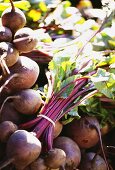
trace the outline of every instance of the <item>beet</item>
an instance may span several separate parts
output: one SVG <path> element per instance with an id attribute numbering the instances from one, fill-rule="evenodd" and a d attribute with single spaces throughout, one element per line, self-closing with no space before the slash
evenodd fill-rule
<path id="1" fill-rule="evenodd" d="M 107 170 L 107 168 L 106 164 L 104 160 L 100 155 L 96 155 L 96 153 L 90 152 L 85 154 L 84 155 L 82 161 L 81 160 L 80 170 Z"/>
<path id="2" fill-rule="evenodd" d="M 40 158 L 38 158 L 33 162 L 31 163 L 29 167 L 30 169 L 27 170 L 47 170 L 47 167 L 44 162 L 44 159 L 43 159 L 39 157 Z"/>
<path id="3" fill-rule="evenodd" d="M 54 144 L 53 144 L 55 148 L 59 148 L 65 151 L 66 155 L 66 159 L 65 168 L 66 170 L 66 167 L 71 169 L 72 170 L 77 167 L 78 167 L 79 164 L 81 160 L 81 153 L 79 148 L 77 144 L 71 139 L 67 137 L 61 136 L 59 138 L 58 136 L 55 140 L 54 138 Z"/>
<path id="4" fill-rule="evenodd" d="M 10 29 L 6 27 L 2 26 L 0 26 L 0 42 L 4 42 L 2 41 L 7 42 L 11 42 L 12 40 L 12 33 Z"/>
<path id="5" fill-rule="evenodd" d="M 19 112 L 25 114 L 33 114 L 37 112 L 40 108 L 43 102 L 42 103 L 42 99 L 38 91 L 37 91 L 33 89 L 27 89 L 19 91 L 13 95 L 18 97 L 13 99 L 14 108 Z"/>
<path id="6" fill-rule="evenodd" d="M 26 37 L 13 40 L 13 42 L 16 48 L 20 53 L 24 53 L 32 51 L 36 46 L 37 44 L 37 39 L 35 37 L 31 36 L 27 37 Z"/>
<path id="7" fill-rule="evenodd" d="M 10 121 L 5 121 L 1 123 L 0 124 L 0 141 L 3 142 L 7 142 L 7 141 L 11 135 L 12 134 L 18 129 L 17 125 L 13 123 Z"/>
<path id="8" fill-rule="evenodd" d="M 21 123 L 22 119 L 22 118 L 21 114 L 17 111 L 15 109 L 12 102 L 8 102 L 8 100 L 4 105 L 1 112 L 0 118 L 0 122 L 7 121 L 11 121 L 15 124 L 17 124 L 17 125 Z"/>
<path id="9" fill-rule="evenodd" d="M 25 27 L 20 29 L 15 33 L 14 38 L 15 39 L 17 39 L 27 37 L 34 34 L 34 32 L 31 28 L 27 27 Z"/>
<path id="10" fill-rule="evenodd" d="M 0 57 L 1 61 L 4 61 L 7 66 L 10 67 L 14 65 L 17 61 L 19 57 L 19 53 L 17 49 L 14 47 L 12 43 L 6 42 L 1 42 L 0 45 Z M 4 67 L 4 64 L 3 65 Z"/>
<path id="11" fill-rule="evenodd" d="M 74 118 L 73 122 L 69 123 L 67 128 L 66 131 L 69 137 L 73 139 L 78 145 L 80 148 L 84 148 L 84 149 L 93 147 L 94 146 L 95 146 L 99 141 L 100 145 L 104 159 L 106 163 L 107 169 L 109 170 L 108 162 L 107 161 L 104 150 L 102 140 L 101 134 L 100 127 L 99 123 L 96 117 L 90 116 L 86 116 L 84 117 L 83 117 L 78 120 L 75 120 Z"/>
<path id="12" fill-rule="evenodd" d="M 105 135 L 108 134 L 111 129 L 110 125 L 107 123 L 103 126 L 102 126 L 100 130 L 101 130 L 101 135 Z"/>
<path id="13" fill-rule="evenodd" d="M 61 124 L 58 120 L 55 124 L 53 138 L 54 138 L 58 137 L 61 132 L 63 128 L 62 122 Z"/>
<path id="14" fill-rule="evenodd" d="M 18 50 L 20 53 L 24 53 L 32 51 L 36 46 L 38 41 L 35 35 L 33 30 L 30 28 L 26 27 L 24 28 L 23 28 L 17 31 L 15 35 L 14 34 L 14 38 L 13 42 L 15 46 Z"/>
<path id="15" fill-rule="evenodd" d="M 24 130 L 17 130 L 12 134 L 8 140 L 6 147 L 6 152 L 7 160 L 1 164 L 0 165 L 0 169 L 1 169 L 5 167 L 11 163 L 13 163 L 17 169 L 23 170 L 26 167 L 30 164 L 35 160 L 36 160 L 39 155 L 40 155 L 41 151 L 41 144 L 39 140 L 32 134 L 31 133 Z"/>
<path id="16" fill-rule="evenodd" d="M 94 126 L 96 126 L 98 128 L 100 128 L 98 121 L 95 117 L 91 117 L 87 116 L 88 117 L 83 117 L 78 120 L 76 119 L 74 119 L 71 123 L 67 125 L 66 130 L 66 134 L 78 144 L 80 148 L 89 148 L 94 146 L 98 143 L 99 139 L 99 136 L 97 131 L 95 127 Z"/>
<path id="17" fill-rule="evenodd" d="M 53 169 L 60 168 L 62 165 L 62 168 L 65 164 L 66 160 L 66 153 L 61 149 L 58 148 L 54 148 L 50 150 L 49 149 L 48 153 L 46 153 L 44 160 L 46 165 L 48 166 L 46 167 L 53 168 Z"/>
<path id="18" fill-rule="evenodd" d="M 23 56 L 20 56 L 17 62 L 11 67 L 10 68 L 10 72 L 11 74 L 3 79 L 3 81 L 5 81 L 11 76 L 14 74 L 18 75 L 17 76 L 13 78 L 12 79 L 7 85 L 6 87 L 6 91 L 9 93 L 17 91 L 24 89 L 28 89 L 32 87 L 35 83 L 38 77 L 39 73 L 39 67 L 37 63 L 31 59 L 27 57 Z"/>
<path id="19" fill-rule="evenodd" d="M 19 9 L 15 7 L 14 6 L 12 0 L 10 0 L 11 6 L 13 7 L 10 7 L 5 10 L 4 11 L 2 14 L 1 18 L 2 22 L 2 25 L 7 27 L 10 28 L 13 33 L 14 33 L 19 29 L 24 27 L 26 23 L 26 18 L 23 12 Z"/>

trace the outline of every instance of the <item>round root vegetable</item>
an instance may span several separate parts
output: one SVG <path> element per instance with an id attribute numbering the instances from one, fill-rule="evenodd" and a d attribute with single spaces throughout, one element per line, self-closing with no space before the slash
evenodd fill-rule
<path id="1" fill-rule="evenodd" d="M 34 34 L 34 32 L 31 28 L 27 27 L 25 27 L 20 29 L 15 33 L 14 38 L 15 39 L 17 39 L 26 37 L 30 36 Z"/>
<path id="2" fill-rule="evenodd" d="M 63 167 L 65 165 L 66 159 L 66 154 L 62 149 L 56 148 L 52 148 L 54 149 L 49 150 L 44 159 L 44 161 L 47 167 L 51 168 L 56 169 L 60 167 Z"/>
<path id="3" fill-rule="evenodd" d="M 32 87 L 35 83 L 38 77 L 39 73 L 39 67 L 37 63 L 31 59 L 27 57 L 23 56 L 20 56 L 17 62 L 11 67 L 10 68 L 10 73 L 11 73 L 8 77 L 3 80 L 4 81 L 14 74 L 17 74 L 17 76 L 13 78 L 12 79 L 7 85 L 6 88 L 8 89 L 6 89 L 8 93 L 9 93 L 20 90 L 24 89 L 28 89 Z"/>
<path id="4" fill-rule="evenodd" d="M 7 27 L 10 28 L 13 33 L 14 33 L 19 29 L 24 27 L 26 23 L 26 18 L 23 12 L 19 9 L 13 6 L 15 5 L 13 4 L 12 0 L 10 0 L 11 6 L 12 7 L 10 7 L 5 10 L 4 11 L 2 14 L 1 18 L 2 22 L 2 25 Z"/>
<path id="5" fill-rule="evenodd" d="M 106 163 L 107 168 L 109 169 L 104 150 L 102 142 L 100 127 L 99 123 L 96 117 L 89 116 L 85 116 L 78 120 L 75 120 L 69 124 L 68 125 L 67 130 L 66 128 L 68 136 L 74 140 L 78 145 L 81 148 L 90 148 L 94 146 L 99 142 L 100 142 L 101 149 L 104 157 L 104 159 Z"/>
<path id="6" fill-rule="evenodd" d="M 63 128 L 62 122 L 61 124 L 58 120 L 55 124 L 53 138 L 54 138 L 58 137 L 61 132 Z"/>
<path id="7" fill-rule="evenodd" d="M 37 159 L 33 162 L 31 163 L 29 167 L 30 169 L 31 170 L 48 170 L 47 167 L 44 162 L 44 159 L 40 158 Z"/>
<path id="8" fill-rule="evenodd" d="M 65 169 L 66 167 L 71 169 L 71 170 L 77 167 L 78 167 L 79 164 L 81 160 L 81 153 L 79 148 L 77 144 L 71 139 L 67 137 L 61 136 L 59 138 L 58 136 L 55 140 L 54 138 L 54 146 L 55 148 L 59 148 L 65 151 L 66 155 Z"/>
<path id="9" fill-rule="evenodd" d="M 0 141 L 3 142 L 7 142 L 7 141 L 11 135 L 12 134 L 18 129 L 17 125 L 13 123 L 10 121 L 5 121 L 1 123 L 0 124 Z"/>
<path id="10" fill-rule="evenodd" d="M 2 26 L 0 26 L 0 42 L 4 42 L 2 41 L 7 42 L 11 42 L 12 40 L 12 33 L 10 29 L 6 27 Z"/>
<path id="11" fill-rule="evenodd" d="M 21 123 L 22 119 L 22 118 L 21 114 L 17 111 L 15 109 L 12 102 L 6 102 L 3 107 L 0 114 L 0 122 L 6 121 L 10 121 L 14 123 L 14 124 L 18 124 L 17 125 Z"/>
<path id="12" fill-rule="evenodd" d="M 80 148 L 89 148 L 94 146 L 98 143 L 99 139 L 99 136 L 97 130 L 98 129 L 100 128 L 98 121 L 95 117 L 92 117 L 88 116 L 86 117 L 82 117 L 81 119 L 77 120 L 76 119 L 71 122 L 71 123 L 67 125 L 67 129 L 66 130 L 67 136 L 68 136 L 76 142 Z"/>
<path id="13" fill-rule="evenodd" d="M 32 134 L 24 130 L 17 130 L 11 135 L 7 143 L 6 148 L 7 161 L 1 164 L 0 165 L 0 169 L 4 168 L 6 166 L 11 163 L 13 163 L 17 169 L 18 169 L 22 170 L 30 164 L 35 160 L 37 159 L 41 152 L 41 144 L 39 140 Z"/>
<path id="14" fill-rule="evenodd" d="M 24 53 L 32 51 L 36 46 L 38 41 L 37 40 L 35 37 L 36 36 L 29 36 L 27 37 L 21 38 L 13 40 L 13 42 L 16 48 L 20 53 Z"/>
<path id="15" fill-rule="evenodd" d="M 107 170 L 107 168 L 106 164 L 104 160 L 101 156 L 96 154 L 97 153 L 90 152 L 85 154 L 84 155 L 82 161 L 81 160 L 80 170 Z"/>
<path id="16" fill-rule="evenodd" d="M 6 67 L 10 67 L 14 65 L 17 61 L 19 56 L 19 54 L 18 50 L 13 46 L 14 45 L 8 42 L 1 42 L 0 45 L 0 62 L 1 66 L 4 66 L 2 68 Z"/>
<path id="17" fill-rule="evenodd" d="M 102 128 L 101 126 L 100 132 L 101 130 L 101 135 L 105 135 L 109 132 L 111 128 L 109 124 L 107 122 Z"/>
<path id="18" fill-rule="evenodd" d="M 18 112 L 25 114 L 32 114 L 36 113 L 36 112 L 41 106 L 43 102 L 41 97 L 38 91 L 31 89 L 25 89 L 27 90 L 22 90 L 14 94 L 14 96 L 16 96 L 18 97 L 13 99 L 13 96 L 12 96 L 14 107 Z"/>
<path id="19" fill-rule="evenodd" d="M 23 28 L 17 31 L 15 35 L 14 34 L 14 38 L 13 42 L 15 46 L 18 50 L 20 53 L 24 53 L 32 51 L 36 46 L 38 41 L 34 33 L 34 31 L 30 28 L 24 27 L 26 28 Z"/>

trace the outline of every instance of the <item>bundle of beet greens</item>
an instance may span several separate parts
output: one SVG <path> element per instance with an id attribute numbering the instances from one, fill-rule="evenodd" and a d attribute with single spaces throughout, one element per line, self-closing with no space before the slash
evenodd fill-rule
<path id="1" fill-rule="evenodd" d="M 47 72 L 48 81 L 49 83 L 47 97 L 46 101 L 43 107 L 39 113 L 38 117 L 31 121 L 20 125 L 20 128 L 27 129 L 32 129 L 33 132 L 35 132 L 37 137 L 43 139 L 46 143 L 47 148 L 50 149 L 52 148 L 53 136 L 53 130 L 55 123 L 56 122 L 62 118 L 66 114 L 78 116 L 77 113 L 77 107 L 86 99 L 91 97 L 99 91 L 106 95 L 110 95 L 107 97 L 114 97 L 114 95 L 112 91 L 113 90 L 115 77 L 114 73 L 107 72 L 105 69 L 99 68 L 97 69 L 95 65 L 95 71 L 91 71 L 90 75 L 89 73 L 82 73 L 81 69 L 78 71 L 77 69 L 77 75 L 75 70 L 78 63 L 75 61 L 70 57 L 59 57 L 57 54 L 50 63 L 49 66 L 50 72 Z M 85 71 L 85 65 L 83 62 L 84 69 Z M 94 64 L 93 67 L 94 69 Z M 108 86 L 109 83 L 109 88 Z"/>
<path id="2" fill-rule="evenodd" d="M 48 150 L 52 148 L 53 140 L 53 132 L 55 123 L 66 115 L 70 115 L 71 117 L 76 116 L 80 117 L 77 111 L 79 106 L 83 104 L 83 102 L 95 95 L 99 97 L 104 96 L 114 99 L 115 90 L 114 85 L 115 87 L 114 61 L 115 54 L 111 52 L 106 56 L 99 52 L 92 52 L 88 56 L 84 54 L 80 55 L 83 49 L 78 51 L 79 55 L 73 54 L 71 56 L 67 54 L 67 50 L 63 50 L 56 53 L 52 59 L 49 64 L 49 70 L 46 74 L 48 80 L 47 95 L 44 106 L 43 106 L 38 115 L 35 119 L 28 122 L 20 125 L 20 129 L 25 129 L 33 131 L 37 137 L 41 139 Z M 96 32 L 98 33 L 103 27 L 102 25 L 101 28 Z"/>

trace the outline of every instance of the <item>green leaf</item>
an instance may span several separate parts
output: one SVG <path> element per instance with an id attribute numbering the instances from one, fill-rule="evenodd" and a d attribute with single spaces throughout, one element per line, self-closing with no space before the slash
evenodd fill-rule
<path id="1" fill-rule="evenodd" d="M 74 117 L 72 116 L 77 117 L 79 118 L 80 117 L 78 111 L 78 106 L 76 107 L 70 110 L 72 111 L 68 112 L 68 115 L 72 115 L 70 116 Z"/>
<path id="2" fill-rule="evenodd" d="M 65 116 L 65 118 L 66 119 L 62 120 L 62 124 L 65 125 L 72 122 L 74 118 L 75 117 L 71 117 L 67 118 L 66 114 Z"/>
<path id="3" fill-rule="evenodd" d="M 100 56 L 100 58 L 99 58 L 97 66 L 100 67 L 106 65 L 108 65 L 115 64 L 115 55 L 111 54 L 108 56 Z"/>
<path id="4" fill-rule="evenodd" d="M 60 97 L 67 98 L 72 91 L 74 87 L 74 82 L 73 84 L 69 85 L 67 89 L 66 88 L 66 92 L 65 90 L 61 95 L 62 96 Z M 69 77 L 62 81 L 60 88 L 61 89 L 67 85 L 71 82 L 74 81 L 76 76 L 72 76 L 70 77 Z"/>
<path id="5" fill-rule="evenodd" d="M 79 107 L 79 108 L 84 114 L 88 114 L 89 116 L 93 116 L 91 115 L 98 117 L 100 120 L 100 124 L 106 124 L 104 123 L 108 122 L 113 126 L 115 126 L 115 125 L 112 124 L 114 124 L 114 120 L 112 115 L 115 115 L 115 111 L 114 108 L 110 110 L 111 109 L 107 109 L 103 107 L 103 103 L 100 101 L 101 97 L 100 95 L 100 97 L 96 95 L 91 98 L 86 99 Z M 106 105 L 111 106 L 111 104 L 109 103 Z"/>
<path id="6" fill-rule="evenodd" d="M 69 78 L 71 74 L 74 67 L 75 67 L 75 63 L 69 59 L 71 59 L 71 57 L 66 55 L 66 54 L 62 56 L 60 56 L 61 54 L 59 53 L 55 55 L 54 56 L 52 60 L 49 64 L 49 68 L 52 73 L 53 77 L 55 81 L 54 82 L 54 86 L 53 88 L 55 92 L 57 92 L 66 84 L 70 81 L 70 79 L 72 80 L 73 78 Z M 72 88 L 71 86 L 70 90 Z M 64 96 L 66 95 L 64 94 L 63 94 Z M 67 93 L 68 95 L 68 92 Z"/>
<path id="7" fill-rule="evenodd" d="M 115 97 L 115 87 L 114 89 L 115 85 L 115 74 L 107 72 L 106 70 L 99 68 L 97 71 L 97 73 L 91 77 L 91 79 L 95 86 L 99 91 L 100 92 L 107 96 L 107 97 L 112 98 L 114 99 Z"/>
<path id="8" fill-rule="evenodd" d="M 108 40 L 108 43 L 110 47 L 110 49 L 115 49 L 115 40 Z"/>

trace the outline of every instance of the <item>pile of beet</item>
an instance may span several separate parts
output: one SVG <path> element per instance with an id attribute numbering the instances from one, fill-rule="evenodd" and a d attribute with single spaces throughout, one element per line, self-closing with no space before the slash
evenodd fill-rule
<path id="1" fill-rule="evenodd" d="M 37 44 L 37 40 L 32 29 L 25 27 L 26 22 L 26 18 L 23 12 L 14 6 L 11 0 L 11 7 L 7 8 L 2 14 L 2 25 L 0 28 L 0 61 L 1 77 L 0 84 L 1 82 L 0 102 L 1 106 L 0 113 L 0 151 L 1 169 L 9 164 L 8 168 L 12 167 L 12 163 L 16 169 L 23 169 L 31 163 L 37 159 L 41 152 L 41 147 L 42 149 L 41 142 L 35 136 L 35 135 L 31 133 L 24 130 L 19 130 L 18 125 L 26 119 L 26 115 L 30 115 L 30 117 L 35 114 L 37 110 L 39 110 L 43 103 L 41 96 L 38 91 L 31 88 L 35 83 L 39 75 L 39 67 L 37 63 L 31 59 L 23 55 L 20 55 L 24 52 L 27 53 L 34 49 Z"/>
<path id="2" fill-rule="evenodd" d="M 64 88 L 56 94 L 52 92 L 49 102 L 45 101 L 40 91 L 33 87 L 39 79 L 40 68 L 37 62 L 27 56 L 26 53 L 31 53 L 35 48 L 38 42 L 33 30 L 25 26 L 26 24 L 26 19 L 24 13 L 19 9 L 14 6 L 12 0 L 10 0 L 11 6 L 4 11 L 1 18 L 2 22 L 2 26 L 0 28 L 0 70 L 1 74 L 0 81 L 0 143 L 0 169 L 9 170 L 76 170 L 77 168 L 80 170 L 112 170 L 111 161 L 113 159 L 111 151 L 115 144 L 109 144 L 108 137 L 104 136 L 108 131 L 109 127 L 108 126 L 101 129 L 98 119 L 96 117 L 86 116 L 81 117 L 81 119 L 74 119 L 70 124 L 64 125 L 60 120 L 73 106 L 69 107 L 74 100 L 80 95 L 84 95 L 89 89 L 81 88 L 86 86 L 88 82 L 88 78 L 80 78 L 75 81 L 74 93 L 66 99 L 58 98 L 60 93 L 64 92 Z M 50 77 L 48 71 L 45 76 Z M 102 139 L 103 136 L 105 137 L 103 142 Z M 112 159 L 108 157 L 109 153 Z M 106 146 L 108 144 L 108 149 Z M 50 81 L 48 81 L 49 85 Z"/>

